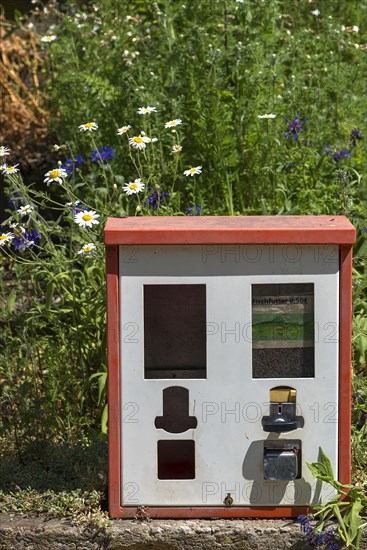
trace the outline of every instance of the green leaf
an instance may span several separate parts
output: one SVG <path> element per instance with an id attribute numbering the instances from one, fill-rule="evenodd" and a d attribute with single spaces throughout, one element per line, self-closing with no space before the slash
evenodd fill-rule
<path id="1" fill-rule="evenodd" d="M 108 420 L 108 405 L 106 404 L 103 410 L 101 420 L 101 432 L 105 434 L 109 433 L 108 432 L 108 428 L 107 426 Z"/>
<path id="2" fill-rule="evenodd" d="M 341 514 L 338 504 L 335 504 L 334 509 L 334 514 L 338 522 L 339 526 L 338 530 L 339 534 L 344 542 L 345 542 L 347 546 L 349 546 L 351 541 L 350 540 L 349 536 Z"/>
<path id="3" fill-rule="evenodd" d="M 90 381 L 94 379 L 94 378 L 98 378 L 98 406 L 99 404 L 100 406 L 101 402 L 102 395 L 106 387 L 107 379 L 107 373 L 105 372 L 99 372 L 91 375 L 89 379 Z"/>
<path id="4" fill-rule="evenodd" d="M 352 504 L 349 512 L 344 516 L 344 521 L 349 524 L 348 530 L 350 537 L 351 541 L 354 542 L 358 534 L 361 523 L 361 519 L 360 512 L 363 507 L 362 501 L 357 501 Z"/>
<path id="5" fill-rule="evenodd" d="M 14 289 L 10 292 L 7 303 L 7 307 L 9 314 L 11 314 L 13 313 L 16 299 L 16 289 Z"/>
<path id="6" fill-rule="evenodd" d="M 320 446 L 319 451 L 321 458 L 321 463 L 322 463 L 326 470 L 327 476 L 331 479 L 329 480 L 333 480 L 335 479 L 333 470 L 332 465 L 330 460 L 326 454 Z"/>
<path id="7" fill-rule="evenodd" d="M 52 300 L 55 288 L 55 284 L 52 281 L 48 283 L 46 289 L 46 295 L 45 306 L 46 310 L 49 310 Z"/>
<path id="8" fill-rule="evenodd" d="M 334 474 L 333 469 L 331 463 L 329 459 L 321 447 L 320 446 L 319 451 L 320 461 L 311 463 L 306 462 L 307 465 L 312 474 L 316 478 L 334 485 Z"/>
<path id="9" fill-rule="evenodd" d="M 98 387 L 99 388 L 98 395 L 98 405 L 100 405 L 103 392 L 105 391 L 107 379 L 107 373 L 101 373 L 100 378 L 99 376 Z"/>

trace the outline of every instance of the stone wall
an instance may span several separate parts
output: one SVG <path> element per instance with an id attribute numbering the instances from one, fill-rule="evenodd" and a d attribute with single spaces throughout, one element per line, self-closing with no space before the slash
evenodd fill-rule
<path id="1" fill-rule="evenodd" d="M 95 550 L 99 549 L 118 550 L 210 550 L 218 549 L 245 550 L 310 550 L 310 546 L 304 545 L 298 524 L 291 520 L 167 520 L 138 521 L 122 520 L 112 520 L 106 529 L 93 528 L 83 525 L 76 525 L 67 520 L 48 519 L 44 517 L 24 517 L 12 514 L 1 514 L 0 519 L 0 550 Z M 367 550 L 367 534 L 366 532 L 360 550 Z"/>

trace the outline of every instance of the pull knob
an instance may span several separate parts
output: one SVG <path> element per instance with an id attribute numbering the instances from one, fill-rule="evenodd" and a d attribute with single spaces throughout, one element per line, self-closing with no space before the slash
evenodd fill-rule
<path id="1" fill-rule="evenodd" d="M 262 425 L 264 431 L 277 433 L 288 432 L 304 426 L 304 420 L 302 416 L 296 416 L 296 403 L 286 402 L 280 402 L 276 403 L 270 403 L 270 412 L 269 416 L 264 416 L 261 421 Z"/>

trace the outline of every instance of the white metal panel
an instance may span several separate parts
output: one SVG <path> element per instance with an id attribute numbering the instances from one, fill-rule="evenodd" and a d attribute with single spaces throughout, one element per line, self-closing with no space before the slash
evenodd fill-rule
<path id="1" fill-rule="evenodd" d="M 338 246 L 256 247 L 147 246 L 139 248 L 120 246 L 122 425 L 122 488 L 124 505 L 186 505 L 220 506 L 229 491 L 237 505 L 301 505 L 327 498 L 327 488 L 320 488 L 306 468 L 305 461 L 317 461 L 319 445 L 323 447 L 337 472 L 338 334 Z M 251 285 L 262 283 L 314 283 L 316 332 L 315 341 L 315 378 L 279 379 L 252 379 L 251 306 Z M 207 312 L 207 379 L 144 379 L 143 284 L 205 284 Z M 302 441 L 302 479 L 291 482 L 263 480 L 263 440 L 276 439 L 277 435 L 264 432 L 261 425 L 261 417 L 268 414 L 269 390 L 278 385 L 289 385 L 297 390 L 298 413 L 306 419 L 304 428 L 280 435 L 280 439 L 298 439 Z M 157 440 L 193 439 L 195 443 L 195 480 L 158 480 L 157 475 Z M 154 428 L 155 417 L 162 415 L 162 390 L 171 386 L 181 386 L 189 389 L 189 414 L 197 417 L 198 427 L 177 435 Z"/>

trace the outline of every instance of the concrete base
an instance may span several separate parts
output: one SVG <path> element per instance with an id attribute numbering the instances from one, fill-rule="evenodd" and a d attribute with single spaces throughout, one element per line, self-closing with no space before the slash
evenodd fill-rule
<path id="1" fill-rule="evenodd" d="M 278 549 L 307 550 L 311 548 L 304 543 L 298 523 L 286 519 L 282 520 L 158 520 L 147 521 L 112 520 L 107 528 L 102 530 L 83 525 L 76 525 L 67 520 L 48 519 L 44 517 L 24 517 L 12 514 L 1 514 L 0 519 L 0 550 L 7 550 L 76 550 L 95 550 L 99 549 L 118 550 L 211 550 L 215 549 L 246 550 L 271 550 Z M 367 534 L 366 532 L 360 550 L 367 550 Z"/>

